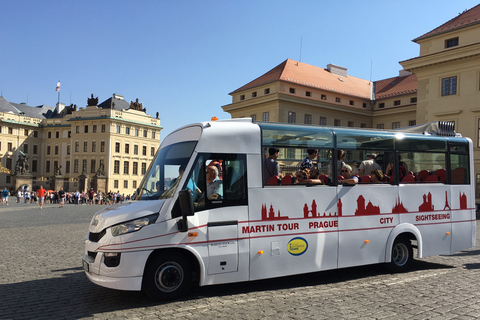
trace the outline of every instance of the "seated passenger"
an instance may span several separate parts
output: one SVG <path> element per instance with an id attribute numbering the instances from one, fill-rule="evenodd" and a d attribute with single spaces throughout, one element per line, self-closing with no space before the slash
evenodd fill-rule
<path id="1" fill-rule="evenodd" d="M 308 169 L 304 169 L 296 172 L 295 177 L 296 179 L 295 184 L 321 184 L 324 182 L 323 181 L 317 178 L 312 179 L 312 178 L 309 177 L 309 171 Z"/>
<path id="2" fill-rule="evenodd" d="M 346 164 L 345 163 L 341 171 L 342 175 L 344 178 L 345 179 L 339 182 L 343 183 L 341 184 L 354 185 L 358 183 L 358 177 L 352 175 L 352 169 L 350 165 Z"/>
<path id="3" fill-rule="evenodd" d="M 371 171 L 371 182 L 374 183 L 383 183 L 384 176 L 381 170 L 380 169 L 376 169 L 376 170 Z"/>
<path id="4" fill-rule="evenodd" d="M 218 177 L 219 173 L 217 167 L 213 165 L 214 166 L 207 166 L 206 170 L 207 190 L 207 197 L 210 201 L 211 200 L 221 199 L 223 196 L 222 179 L 221 181 Z"/>
<path id="5" fill-rule="evenodd" d="M 319 179 L 320 173 L 318 167 L 312 167 L 309 172 L 309 178 L 312 179 Z"/>

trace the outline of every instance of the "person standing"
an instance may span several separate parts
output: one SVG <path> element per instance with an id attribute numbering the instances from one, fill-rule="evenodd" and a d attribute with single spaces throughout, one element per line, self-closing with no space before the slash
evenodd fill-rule
<path id="1" fill-rule="evenodd" d="M 59 206 L 60 208 L 64 206 L 65 198 L 65 193 L 63 189 L 64 188 L 60 188 L 59 192 L 58 193 L 58 200 L 60 205 Z"/>
<path id="2" fill-rule="evenodd" d="M 308 169 L 309 170 L 313 167 L 313 163 L 312 160 L 316 158 L 318 154 L 318 149 L 314 149 L 310 148 L 308 149 L 307 150 L 307 156 L 303 161 L 301 165 L 300 170 Z"/>
<path id="3" fill-rule="evenodd" d="M 272 176 L 279 176 L 279 165 L 277 161 L 276 160 L 278 157 L 279 153 L 279 149 L 277 148 L 271 147 L 273 148 L 269 148 L 269 157 L 264 160 L 264 168 L 263 175 L 264 185 L 268 184 L 268 182 Z"/>
<path id="4" fill-rule="evenodd" d="M 375 170 L 381 170 L 381 169 L 380 165 L 375 162 L 376 156 L 376 154 L 369 154 L 366 156 L 367 160 L 362 161 L 359 167 L 359 173 L 360 177 L 361 177 L 370 173 Z"/>
<path id="5" fill-rule="evenodd" d="M 7 206 L 8 204 L 8 197 L 10 193 L 9 192 L 7 188 L 5 187 L 3 191 L 2 190 L 2 195 L 3 199 L 2 200 L 2 205 L 4 202 Z"/>
<path id="6" fill-rule="evenodd" d="M 43 204 L 45 199 L 46 191 L 43 187 L 41 184 L 40 189 L 37 190 L 37 192 L 39 203 L 40 209 L 43 209 Z"/>

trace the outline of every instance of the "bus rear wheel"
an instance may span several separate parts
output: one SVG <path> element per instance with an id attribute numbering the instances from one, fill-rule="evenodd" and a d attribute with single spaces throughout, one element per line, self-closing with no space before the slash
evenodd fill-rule
<path id="1" fill-rule="evenodd" d="M 389 269 L 394 272 L 403 272 L 407 271 L 410 267 L 413 260 L 413 249 L 411 243 L 409 239 L 405 237 L 398 237 L 395 241 L 392 247 L 391 258 L 389 265 Z"/>
<path id="2" fill-rule="evenodd" d="M 143 280 L 143 291 L 150 297 L 155 300 L 169 300 L 177 298 L 185 293 L 189 288 L 192 278 L 192 269 L 184 255 L 180 254 L 172 254 L 170 253 L 165 255 L 158 255 L 149 262 L 145 270 Z"/>

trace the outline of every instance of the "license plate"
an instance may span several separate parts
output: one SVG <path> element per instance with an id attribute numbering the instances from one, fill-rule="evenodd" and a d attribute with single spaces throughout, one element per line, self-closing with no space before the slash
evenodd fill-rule
<path id="1" fill-rule="evenodd" d="M 83 264 L 83 268 L 85 272 L 89 272 L 89 266 L 88 261 L 87 263 L 84 259 L 82 262 Z"/>

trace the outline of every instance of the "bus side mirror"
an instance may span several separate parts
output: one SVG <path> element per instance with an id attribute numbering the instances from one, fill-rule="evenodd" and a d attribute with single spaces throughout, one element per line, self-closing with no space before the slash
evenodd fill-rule
<path id="1" fill-rule="evenodd" d="M 187 232 L 188 230 L 188 226 L 187 217 L 189 216 L 193 216 L 194 214 L 194 208 L 192 196 L 189 190 L 181 190 L 179 193 L 178 202 L 179 200 L 180 209 L 182 217 L 182 219 L 177 222 L 177 226 L 179 231 L 182 232 Z"/>

